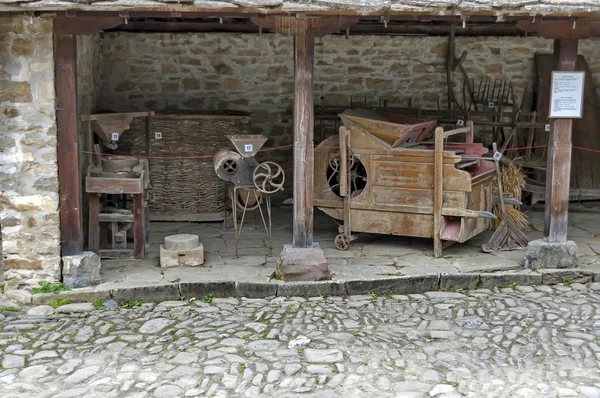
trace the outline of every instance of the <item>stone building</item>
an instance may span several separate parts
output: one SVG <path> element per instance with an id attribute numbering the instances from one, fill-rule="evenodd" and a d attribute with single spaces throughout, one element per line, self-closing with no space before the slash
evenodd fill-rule
<path id="1" fill-rule="evenodd" d="M 456 25 L 456 54 L 469 51 L 463 65 L 468 74 L 510 80 L 517 88 L 534 87 L 534 53 L 552 51 L 553 39 L 579 39 L 579 52 L 588 60 L 596 87 L 600 89 L 600 47 L 598 23 L 600 5 L 587 0 L 387 0 L 346 1 L 342 0 L 287 1 L 273 0 L 90 1 L 0 0 L 0 171 L 2 247 L 4 280 L 12 287 L 28 287 L 40 281 L 62 280 L 62 257 L 76 255 L 84 249 L 81 190 L 82 163 L 77 163 L 78 151 L 75 127 L 81 137 L 84 126 L 78 116 L 99 111 L 120 112 L 132 111 L 189 112 L 212 110 L 239 110 L 251 113 L 253 130 L 268 137 L 270 146 L 287 145 L 295 139 L 291 111 L 295 95 L 294 72 L 294 37 L 276 28 L 259 28 L 261 18 L 322 19 L 334 27 L 314 31 L 314 96 L 316 104 L 346 106 L 350 98 L 372 105 L 384 100 L 391 105 L 434 108 L 446 102 L 446 65 L 449 25 Z M 58 53 L 59 36 L 76 41 L 76 66 L 58 62 L 69 57 Z M 273 156 L 284 164 L 290 176 L 295 163 L 290 148 Z M 76 88 L 59 79 L 58 72 L 76 74 Z M 519 28 L 520 22 L 533 24 L 531 30 Z M 61 151 L 66 169 L 59 171 Z"/>

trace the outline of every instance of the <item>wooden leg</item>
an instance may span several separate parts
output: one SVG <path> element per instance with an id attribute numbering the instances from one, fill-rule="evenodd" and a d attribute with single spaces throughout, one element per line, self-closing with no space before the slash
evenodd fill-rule
<path id="1" fill-rule="evenodd" d="M 139 194 L 137 195 L 133 195 L 134 199 L 133 205 L 134 221 L 134 258 L 139 259 L 145 258 L 145 236 L 144 238 L 145 225 L 144 198 L 143 194 Z"/>
<path id="2" fill-rule="evenodd" d="M 92 193 L 89 196 L 89 224 L 88 245 L 88 249 L 96 253 L 99 253 L 100 245 L 100 226 L 99 222 L 100 202 L 100 195 Z"/>

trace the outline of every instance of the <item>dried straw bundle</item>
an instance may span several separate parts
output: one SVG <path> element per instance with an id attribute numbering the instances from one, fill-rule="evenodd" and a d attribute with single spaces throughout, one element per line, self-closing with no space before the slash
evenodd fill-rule
<path id="1" fill-rule="evenodd" d="M 522 196 L 522 189 L 525 184 L 525 174 L 522 169 L 514 164 L 514 161 L 509 161 L 509 163 L 501 166 L 501 174 L 504 198 L 512 198 L 520 201 Z M 524 230 L 529 224 L 528 220 L 525 214 L 519 210 L 519 206 L 513 205 L 506 205 L 507 216 L 519 229 Z M 494 204 L 492 211 L 497 218 L 492 220 L 490 227 L 491 230 L 495 230 L 500 224 L 502 217 L 502 212 L 499 204 Z M 499 196 L 497 180 L 493 179 L 492 192 L 493 197 Z"/>

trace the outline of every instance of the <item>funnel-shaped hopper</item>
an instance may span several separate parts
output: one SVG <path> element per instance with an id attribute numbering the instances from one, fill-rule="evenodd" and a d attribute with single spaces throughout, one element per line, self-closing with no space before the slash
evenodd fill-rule
<path id="1" fill-rule="evenodd" d="M 267 140 L 266 136 L 260 135 L 230 135 L 226 137 L 230 140 L 242 157 L 253 157 L 262 147 Z"/>
<path id="2" fill-rule="evenodd" d="M 94 118 L 91 123 L 94 132 L 106 142 L 114 141 L 113 133 L 118 134 L 118 138 L 125 130 L 128 130 L 132 121 L 136 114 L 119 113 L 121 114 L 103 114 L 93 115 Z"/>

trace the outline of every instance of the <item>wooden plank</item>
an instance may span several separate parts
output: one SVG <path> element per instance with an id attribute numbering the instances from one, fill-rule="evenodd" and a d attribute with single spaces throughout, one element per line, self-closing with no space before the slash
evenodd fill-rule
<path id="1" fill-rule="evenodd" d="M 351 210 L 370 210 L 393 213 L 427 214 L 432 215 L 433 213 L 433 206 L 402 205 L 400 204 L 383 204 L 379 203 L 375 204 L 353 201 L 351 205 Z M 481 210 L 473 210 L 461 208 L 446 208 L 442 207 L 441 213 L 443 216 L 456 217 L 479 218 L 495 218 L 492 213 Z M 324 208 L 345 209 L 344 201 L 334 200 L 315 200 L 315 206 Z"/>
<path id="2" fill-rule="evenodd" d="M 441 236 L 443 220 L 442 209 L 444 182 L 443 146 L 445 134 L 443 128 L 439 127 L 435 131 L 435 159 L 434 182 L 434 200 L 433 219 L 434 223 L 433 228 L 434 250 L 434 255 L 437 259 L 442 256 L 442 247 Z"/>
<path id="3" fill-rule="evenodd" d="M 417 188 L 430 189 L 434 186 L 436 166 L 432 163 L 424 163 L 418 164 L 414 163 L 394 162 L 373 162 L 371 176 L 368 176 L 371 185 L 392 186 L 416 189 Z M 469 173 L 464 171 L 458 170 L 453 165 L 443 164 L 443 158 L 441 158 L 439 163 L 445 177 L 444 185 L 448 190 L 469 192 L 471 189 L 471 182 Z"/>
<path id="4" fill-rule="evenodd" d="M 154 115 L 154 111 L 147 112 L 138 112 L 104 113 L 100 113 L 88 115 L 81 115 L 81 120 L 83 121 L 102 120 L 108 117 L 120 118 L 121 117 L 132 117 L 130 118 L 139 117 L 145 117 Z"/>
<path id="5" fill-rule="evenodd" d="M 107 213 L 100 213 L 98 216 L 98 221 L 103 222 L 118 222 L 129 223 L 134 221 L 134 219 L 133 215 L 129 214 Z M 91 197 L 93 196 L 97 196 L 99 195 L 93 194 L 89 196 Z"/>
<path id="6" fill-rule="evenodd" d="M 370 189 L 372 192 L 374 202 L 380 204 L 395 204 L 402 205 L 425 206 L 433 207 L 433 189 L 411 189 L 399 187 L 371 186 Z M 443 195 L 443 207 L 458 208 L 465 208 L 466 204 L 466 194 L 462 191 L 454 191 L 444 190 Z"/>
<path id="7" fill-rule="evenodd" d="M 314 58 L 314 38 L 310 35 L 294 36 L 294 84 L 295 88 L 294 107 L 294 200 L 293 248 L 313 248 L 313 212 L 314 170 L 314 147 L 313 143 L 314 127 L 313 82 Z"/>
<path id="8" fill-rule="evenodd" d="M 145 222 L 144 199 L 144 195 L 139 194 L 133 196 L 134 230 L 134 258 L 139 259 L 145 259 Z"/>
<path id="9" fill-rule="evenodd" d="M 409 236 L 416 237 L 431 238 L 433 233 L 433 216 L 424 214 L 399 213 L 368 210 L 356 210 L 352 209 L 352 223 L 351 228 L 353 232 L 361 232 L 376 233 L 388 235 Z"/>
<path id="10" fill-rule="evenodd" d="M 219 222 L 224 220 L 226 216 L 226 212 L 217 212 L 213 213 L 194 213 L 160 214 L 150 214 L 149 219 L 153 222 L 157 221 L 180 222 Z"/>
<path id="11" fill-rule="evenodd" d="M 139 178 L 121 178 L 99 177 L 86 177 L 86 192 L 91 193 L 127 194 L 139 194 L 143 192 L 143 181 Z"/>
<path id="12" fill-rule="evenodd" d="M 100 195 L 96 194 L 89 194 L 89 209 L 88 242 L 88 250 L 93 252 L 98 253 L 100 248 L 100 225 L 99 221 L 100 203 Z"/>
<path id="13" fill-rule="evenodd" d="M 81 214 L 82 203 L 81 184 L 81 174 L 79 162 L 79 142 L 77 112 L 77 86 L 76 82 L 77 70 L 76 37 L 72 35 L 64 35 L 54 34 L 54 41 L 55 79 L 57 103 L 58 153 L 60 221 L 62 256 L 68 256 L 83 253 L 83 234 Z"/>
<path id="14" fill-rule="evenodd" d="M 548 164 L 547 169 L 544 235 L 549 242 L 563 242 L 567 240 L 569 194 L 570 183 L 571 151 L 572 119 L 553 119 L 548 150 Z M 554 41 L 554 54 L 556 61 L 555 69 L 561 71 L 574 71 L 576 66 L 578 39 L 564 39 Z"/>

